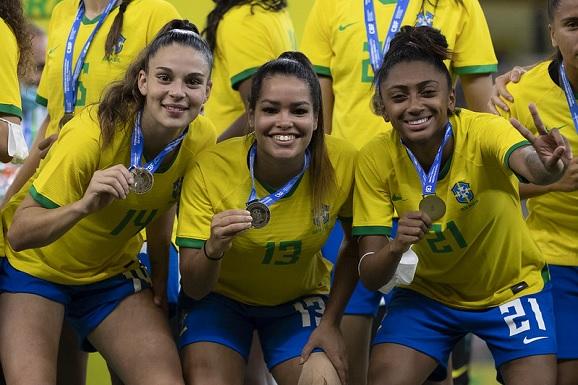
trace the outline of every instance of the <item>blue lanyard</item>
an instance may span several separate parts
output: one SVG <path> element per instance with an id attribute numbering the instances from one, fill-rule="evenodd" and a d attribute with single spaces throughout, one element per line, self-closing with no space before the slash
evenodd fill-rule
<path id="1" fill-rule="evenodd" d="M 248 202 L 256 200 L 268 206 L 270 206 L 284 197 L 289 193 L 310 165 L 310 158 L 309 149 L 305 153 L 304 165 L 301 172 L 288 181 L 284 186 L 277 191 L 263 198 L 258 199 L 255 187 L 254 166 L 256 151 L 256 146 L 254 143 L 249 150 L 249 165 L 252 182 L 252 186 Z"/>
<path id="2" fill-rule="evenodd" d="M 422 195 L 431 195 L 435 194 L 436 185 L 440 169 L 443 150 L 452 134 L 452 126 L 450 122 L 448 122 L 443 139 L 428 173 L 427 175 L 410 149 L 406 147 L 407 152 L 420 178 L 422 186 Z"/>
<path id="3" fill-rule="evenodd" d="M 140 161 L 142 156 L 144 144 L 143 139 L 141 125 L 141 114 L 140 110 L 137 114 L 131 142 L 131 156 L 130 154 L 131 164 L 130 169 L 140 167 Z M 183 140 L 189 128 L 186 128 L 181 135 L 172 141 L 151 161 L 141 167 L 153 174 L 159 167 L 166 155 L 175 149 Z"/>
<path id="4" fill-rule="evenodd" d="M 110 14 L 117 0 L 110 0 L 107 6 L 101 15 L 99 20 L 84 45 L 79 55 L 73 72 L 72 68 L 73 54 L 75 41 L 79 30 L 81 22 L 85 12 L 85 6 L 83 1 L 81 1 L 67 40 L 63 65 L 63 78 L 64 100 L 64 107 L 65 113 L 72 113 L 75 107 L 78 84 L 78 80 L 87 54 L 90 46 L 95 35 L 108 15 Z"/>
<path id="5" fill-rule="evenodd" d="M 380 46 L 376 23 L 376 17 L 373 0 L 364 0 L 364 13 L 367 39 L 369 47 L 370 62 L 375 74 L 381 66 L 383 59 L 383 57 L 388 51 L 391 41 L 400 28 L 405 14 L 409 5 L 409 0 L 398 0 L 393 15 L 386 38 L 382 50 Z"/>
<path id="6" fill-rule="evenodd" d="M 563 64 L 560 64 L 559 71 L 565 94 L 574 125 L 574 126 L 578 133 L 578 106 L 570 83 L 567 77 L 564 66 Z"/>

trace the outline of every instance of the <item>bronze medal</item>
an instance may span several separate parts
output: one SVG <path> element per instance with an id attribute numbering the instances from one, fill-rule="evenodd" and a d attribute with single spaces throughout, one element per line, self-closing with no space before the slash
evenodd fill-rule
<path id="1" fill-rule="evenodd" d="M 248 203 L 246 208 L 248 212 L 249 211 L 252 218 L 252 227 L 257 229 L 265 226 L 269 223 L 271 214 L 269 208 L 264 204 L 258 201 L 253 201 Z"/>
<path id="2" fill-rule="evenodd" d="M 134 167 L 130 171 L 134 179 L 134 183 L 130 186 L 130 190 L 137 194 L 145 194 L 151 190 L 154 182 L 153 174 L 149 172 L 146 168 Z"/>
<path id="3" fill-rule="evenodd" d="M 436 221 L 443 217 L 446 211 L 446 206 L 443 200 L 436 195 L 425 195 L 419 204 L 419 210 L 425 212 L 429 216 L 432 221 Z"/>

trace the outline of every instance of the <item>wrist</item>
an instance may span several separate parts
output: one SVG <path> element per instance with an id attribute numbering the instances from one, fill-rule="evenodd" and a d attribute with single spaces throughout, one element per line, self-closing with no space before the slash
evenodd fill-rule
<path id="1" fill-rule="evenodd" d="M 203 253 L 206 258 L 212 261 L 218 261 L 222 259 L 224 255 L 224 252 L 216 253 L 214 251 L 210 250 L 210 247 L 207 247 L 208 241 L 207 239 L 203 245 Z"/>
<path id="2" fill-rule="evenodd" d="M 91 212 L 88 207 L 84 202 L 84 198 L 83 198 L 78 201 L 74 202 L 71 206 L 72 211 L 80 218 L 83 218 L 91 214 Z"/>

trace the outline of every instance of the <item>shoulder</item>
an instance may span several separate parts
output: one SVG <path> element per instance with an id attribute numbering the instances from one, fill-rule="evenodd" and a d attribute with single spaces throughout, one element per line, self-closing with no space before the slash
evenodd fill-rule
<path id="1" fill-rule="evenodd" d="M 515 96 L 516 94 L 527 93 L 529 91 L 541 93 L 546 89 L 556 87 L 556 85 L 551 78 L 548 69 L 552 62 L 551 59 L 538 64 L 534 67 L 525 73 L 523 75 L 518 83 L 509 83 L 507 86 L 508 90 Z"/>
<path id="2" fill-rule="evenodd" d="M 507 119 L 498 115 L 488 113 L 471 111 L 463 108 L 458 108 L 450 118 L 454 131 L 461 132 L 483 132 L 485 136 L 493 127 L 504 125 L 510 125 Z"/>
<path id="3" fill-rule="evenodd" d="M 55 18 L 66 17 L 74 17 L 78 8 L 79 4 L 79 0 L 62 0 L 56 4 L 52 10 L 51 19 Z"/>
<path id="4" fill-rule="evenodd" d="M 335 160 L 340 159 L 338 160 L 354 161 L 357 156 L 357 151 L 355 147 L 350 143 L 346 140 L 341 138 L 326 134 L 324 138 L 326 146 L 330 159 Z"/>
<path id="5" fill-rule="evenodd" d="M 145 11 L 146 12 L 156 14 L 163 14 L 168 11 L 174 11 L 175 15 L 177 13 L 176 8 L 172 4 L 165 0 L 134 0 L 128 5 L 127 11 L 130 10 L 134 11 L 135 9 L 141 12 Z"/>
<path id="6" fill-rule="evenodd" d="M 77 146 L 80 148 L 86 148 L 84 146 L 96 145 L 100 146 L 101 142 L 101 132 L 97 114 L 98 110 L 96 106 L 88 106 L 79 113 L 74 116 L 71 120 L 64 125 L 58 135 L 58 142 L 66 141 L 69 146 Z"/>
<path id="7" fill-rule="evenodd" d="M 197 157 L 196 162 L 201 169 L 207 169 L 220 175 L 229 174 L 234 175 L 238 174 L 236 170 L 240 167 L 247 164 L 247 155 L 253 139 L 245 137 L 237 137 L 226 140 L 209 147 Z"/>
<path id="8" fill-rule="evenodd" d="M 216 143 L 216 130 L 212 122 L 206 117 L 202 115 L 199 115 L 190 123 L 188 133 L 183 144 L 190 150 L 195 153 L 213 145 Z"/>
<path id="9" fill-rule="evenodd" d="M 17 51 L 18 47 L 15 35 L 14 33 L 7 23 L 0 17 L 0 40 L 5 50 L 9 48 L 12 52 L 15 46 Z"/>

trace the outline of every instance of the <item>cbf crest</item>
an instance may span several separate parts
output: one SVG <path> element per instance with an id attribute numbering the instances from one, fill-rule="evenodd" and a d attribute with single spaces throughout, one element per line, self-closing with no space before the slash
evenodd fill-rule
<path id="1" fill-rule="evenodd" d="M 455 183 L 451 190 L 454 196 L 458 202 L 464 204 L 468 204 L 474 201 L 474 194 L 469 183 L 462 181 Z"/>
<path id="2" fill-rule="evenodd" d="M 423 26 L 427 26 L 431 27 L 433 25 L 433 21 L 434 15 L 430 12 L 423 11 L 425 12 L 420 12 L 417 16 L 415 26 L 418 27 Z"/>

